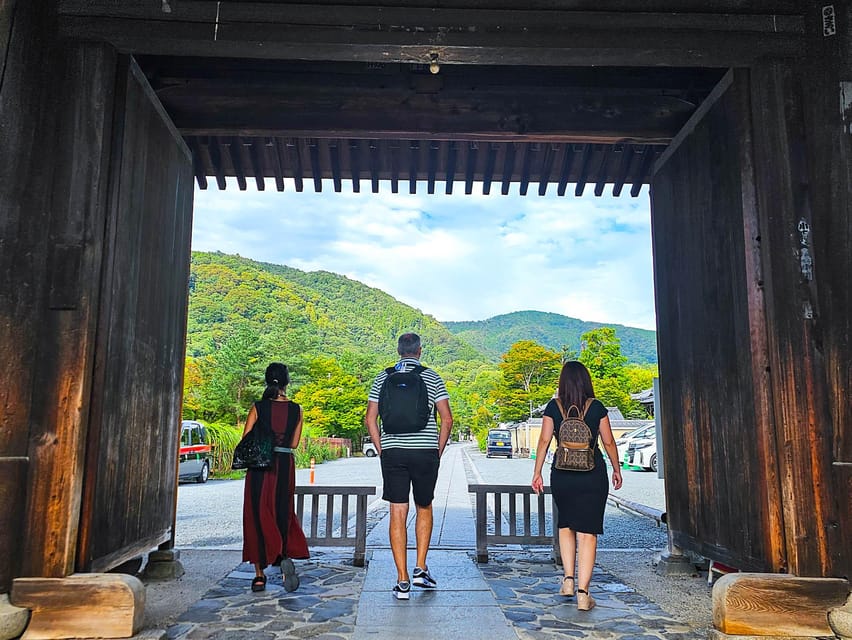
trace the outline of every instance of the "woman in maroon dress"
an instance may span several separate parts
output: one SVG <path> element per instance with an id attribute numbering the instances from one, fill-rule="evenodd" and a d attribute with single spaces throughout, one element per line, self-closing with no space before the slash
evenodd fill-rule
<path id="1" fill-rule="evenodd" d="M 298 445 L 302 428 L 302 414 L 300 406 L 286 397 L 286 387 L 289 382 L 289 373 L 285 364 L 271 363 L 265 371 L 266 388 L 260 401 L 254 403 L 247 418 L 244 435 L 254 429 L 259 429 L 273 439 L 275 453 L 272 466 L 267 469 L 249 469 L 246 474 L 243 517 L 244 537 L 243 560 L 254 563 L 256 575 L 252 582 L 252 591 L 264 591 L 267 580 L 264 570 L 269 564 L 281 564 L 284 589 L 290 592 L 299 587 L 299 581 L 292 559 L 307 559 L 309 554 L 305 537 L 294 510 L 295 466 L 293 451 Z"/>

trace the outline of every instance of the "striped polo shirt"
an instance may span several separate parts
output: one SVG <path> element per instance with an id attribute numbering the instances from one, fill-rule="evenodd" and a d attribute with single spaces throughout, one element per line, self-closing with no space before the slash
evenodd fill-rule
<path id="1" fill-rule="evenodd" d="M 407 434 L 388 434 L 381 430 L 381 443 L 382 449 L 396 448 L 413 449 L 438 449 L 438 428 L 434 408 L 438 401 L 450 399 L 444 382 L 438 374 L 432 369 L 426 369 L 420 374 L 426 385 L 428 393 L 430 415 L 429 422 L 423 430 Z M 383 369 L 375 379 L 367 399 L 378 404 L 381 388 L 388 374 Z M 403 358 L 395 366 L 396 370 L 409 371 L 421 364 L 416 358 Z"/>

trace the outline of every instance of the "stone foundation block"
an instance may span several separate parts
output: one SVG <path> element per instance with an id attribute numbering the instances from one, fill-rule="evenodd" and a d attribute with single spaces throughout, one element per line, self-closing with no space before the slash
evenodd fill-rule
<path id="1" fill-rule="evenodd" d="M 837 636 L 845 640 L 852 640 L 852 595 L 850 595 L 844 606 L 831 610 L 828 615 L 829 625 Z"/>
<path id="2" fill-rule="evenodd" d="M 148 557 L 148 561 L 143 571 L 143 578 L 146 580 L 169 580 L 176 579 L 184 575 L 185 570 L 179 559 L 180 555 L 179 550 L 173 549 L 167 550 L 159 550 L 151 552 Z"/>
<path id="3" fill-rule="evenodd" d="M 10 603 L 8 594 L 0 594 L 0 640 L 10 640 L 21 635 L 25 628 L 29 619 L 30 613 L 28 609 L 14 606 Z"/>

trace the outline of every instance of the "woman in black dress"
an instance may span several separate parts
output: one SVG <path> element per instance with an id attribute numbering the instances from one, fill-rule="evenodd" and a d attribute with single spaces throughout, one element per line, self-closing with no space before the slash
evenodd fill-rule
<path id="1" fill-rule="evenodd" d="M 603 533 L 603 517 L 608 491 L 608 481 L 602 453 L 597 445 L 599 435 L 612 465 L 612 486 L 617 490 L 623 485 L 617 451 L 605 406 L 595 398 L 590 374 L 581 362 L 571 361 L 564 364 L 560 375 L 557 397 L 550 400 L 545 409 L 537 451 L 535 467 L 531 485 L 536 494 L 543 490 L 542 469 L 550 442 L 563 419 L 559 404 L 567 410 L 573 405 L 583 410 L 591 399 L 583 419 L 593 435 L 589 445 L 594 451 L 595 466 L 591 471 L 567 471 L 551 468 L 551 491 L 558 510 L 559 543 L 564 575 L 560 590 L 561 595 L 573 597 L 575 589 L 575 551 L 578 557 L 577 604 L 579 610 L 589 610 L 596 604 L 588 591 L 596 556 L 597 535 Z"/>

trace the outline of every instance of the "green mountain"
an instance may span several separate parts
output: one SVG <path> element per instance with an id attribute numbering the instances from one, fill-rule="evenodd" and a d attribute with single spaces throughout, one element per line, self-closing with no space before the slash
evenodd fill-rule
<path id="1" fill-rule="evenodd" d="M 247 327 L 250 336 L 255 336 L 263 354 L 275 354 L 289 362 L 308 359 L 314 356 L 347 357 L 364 365 L 383 364 L 396 360 L 396 338 L 403 332 L 414 331 L 420 334 L 424 343 L 424 357 L 430 364 L 440 366 L 458 360 L 483 359 L 482 354 L 452 334 L 434 318 L 398 301 L 386 293 L 343 276 L 327 272 L 305 272 L 289 267 L 258 262 L 243 257 L 218 253 L 193 252 L 191 265 L 187 347 L 187 354 L 192 357 L 210 355 L 224 336 L 236 326 Z"/>
<path id="2" fill-rule="evenodd" d="M 605 326 L 613 326 L 621 342 L 622 353 L 632 363 L 644 364 L 657 362 L 656 335 L 653 331 L 617 325 L 583 321 L 558 314 L 533 311 L 520 311 L 493 317 L 484 321 L 450 322 L 443 323 L 451 332 L 495 361 L 514 343 L 520 340 L 533 340 L 553 350 L 561 351 L 564 347 L 579 353 L 581 349 L 580 336 L 587 331 Z"/>

